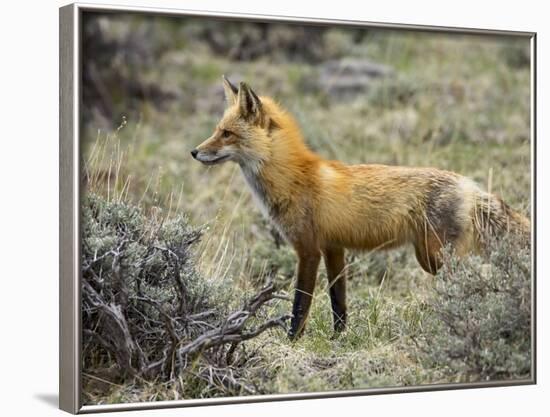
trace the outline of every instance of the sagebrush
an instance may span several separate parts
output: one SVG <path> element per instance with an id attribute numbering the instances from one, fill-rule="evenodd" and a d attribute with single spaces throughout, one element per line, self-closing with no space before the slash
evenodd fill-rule
<path id="1" fill-rule="evenodd" d="M 206 396 L 246 394 L 257 393 L 252 384 L 242 377 L 245 362 L 254 360 L 254 356 L 241 349 L 240 343 L 274 327 L 284 326 L 285 316 L 267 318 L 262 310 L 265 304 L 276 297 L 273 285 L 268 285 L 247 301 L 239 297 L 236 302 L 230 303 L 232 291 L 228 286 L 205 279 L 196 272 L 192 248 L 201 237 L 202 229 L 190 227 L 184 215 L 166 219 L 158 209 L 146 216 L 140 208 L 120 201 L 110 201 L 89 192 L 83 202 L 82 289 L 83 365 L 85 382 L 107 381 L 113 385 L 134 380 L 176 385 L 182 396 L 190 391 L 195 395 Z M 93 384 L 86 384 L 87 399 L 94 396 Z M 241 303 L 243 308 L 236 308 Z"/>
<path id="2" fill-rule="evenodd" d="M 455 257 L 449 248 L 445 253 L 445 264 L 437 277 L 431 302 L 433 313 L 427 323 L 425 350 L 430 366 L 440 370 L 447 380 L 459 382 L 529 378 L 531 370 L 531 258 L 529 246 L 516 237 L 509 235 L 501 239 L 490 239 L 486 254 L 462 259 Z"/>

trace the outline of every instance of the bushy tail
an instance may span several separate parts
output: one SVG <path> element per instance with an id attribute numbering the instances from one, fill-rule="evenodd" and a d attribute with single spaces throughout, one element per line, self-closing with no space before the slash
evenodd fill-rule
<path id="1" fill-rule="evenodd" d="M 480 191 L 476 197 L 473 220 L 476 233 L 482 242 L 487 235 L 498 236 L 509 233 L 516 235 L 529 243 L 530 238 L 531 226 L 529 219 L 511 208 L 498 196 L 485 192 Z"/>

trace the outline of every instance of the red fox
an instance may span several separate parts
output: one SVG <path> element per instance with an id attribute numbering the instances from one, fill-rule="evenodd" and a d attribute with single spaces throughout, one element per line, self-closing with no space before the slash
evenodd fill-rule
<path id="1" fill-rule="evenodd" d="M 530 220 L 514 211 L 498 197 L 483 191 L 472 180 L 455 173 L 438 169 L 377 165 L 345 165 L 341 162 L 326 160 L 308 148 L 295 119 L 270 97 L 260 97 L 243 81 L 238 88 L 223 76 L 223 82 L 227 104 L 224 115 L 211 136 L 191 152 L 193 158 L 207 165 L 231 161 L 238 163 L 260 207 L 294 248 L 298 256 L 297 276 L 289 337 L 293 340 L 302 334 L 310 307 L 320 261 L 323 256 L 328 276 L 335 334 L 346 328 L 346 287 L 344 249 L 386 249 L 412 243 L 419 265 L 430 274 L 435 274 L 440 266 L 440 249 L 450 243 L 459 256 L 479 249 L 482 244 L 482 231 L 501 232 L 511 231 L 529 235 Z"/>

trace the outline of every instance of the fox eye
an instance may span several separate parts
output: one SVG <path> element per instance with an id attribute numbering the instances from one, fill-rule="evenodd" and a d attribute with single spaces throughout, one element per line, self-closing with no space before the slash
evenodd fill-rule
<path id="1" fill-rule="evenodd" d="M 225 138 L 229 138 L 232 134 L 231 132 L 227 130 L 223 130 L 222 133 L 222 137 Z"/>

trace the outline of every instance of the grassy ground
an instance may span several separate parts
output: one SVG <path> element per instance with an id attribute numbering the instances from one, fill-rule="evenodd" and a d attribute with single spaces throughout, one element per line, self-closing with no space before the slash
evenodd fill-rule
<path id="1" fill-rule="evenodd" d="M 291 294 L 295 257 L 289 246 L 277 245 L 268 225 L 257 210 L 237 166 L 230 163 L 209 168 L 192 160 L 188 152 L 210 135 L 223 110 L 221 75 L 247 80 L 259 95 L 273 95 L 296 116 L 311 147 L 325 157 L 352 163 L 379 163 L 436 167 L 456 171 L 497 192 L 517 210 L 530 213 L 529 69 L 520 59 L 529 51 L 527 43 L 469 36 L 379 31 L 369 32 L 363 42 L 351 44 L 345 32 L 332 31 L 329 38 L 332 49 L 345 49 L 346 56 L 371 60 L 391 67 L 394 75 L 374 80 L 368 92 L 350 99 L 336 99 L 318 89 L 308 87 L 318 75 L 320 65 L 294 61 L 273 63 L 266 57 L 241 63 L 213 55 L 198 47 L 192 55 L 184 48 L 165 52 L 157 65 L 142 68 L 142 77 L 178 87 L 181 97 L 161 111 L 145 101 L 136 111 L 117 121 L 121 128 L 106 132 L 91 121 L 83 132 L 84 158 L 96 178 L 88 185 L 98 193 L 118 197 L 152 210 L 161 210 L 167 215 L 186 212 L 192 224 L 210 227 L 197 250 L 199 272 L 210 280 L 229 281 L 231 290 L 224 301 L 230 305 L 255 289 L 269 275 Z M 418 343 L 426 334 L 436 279 L 420 270 L 409 247 L 386 253 L 349 253 L 349 329 L 337 339 L 332 339 L 330 304 L 322 266 L 305 336 L 291 344 L 281 330 L 274 330 L 248 342 L 248 349 L 257 351 L 258 363 L 250 367 L 250 378 L 259 384 L 260 392 L 279 393 L 427 384 L 482 379 L 481 374 L 447 374 L 442 365 L 427 364 Z M 178 389 L 143 384 L 137 392 L 134 386 L 112 386 L 90 400 L 109 402 L 182 398 Z M 274 313 L 290 310 L 290 303 L 282 301 L 272 307 Z"/>

